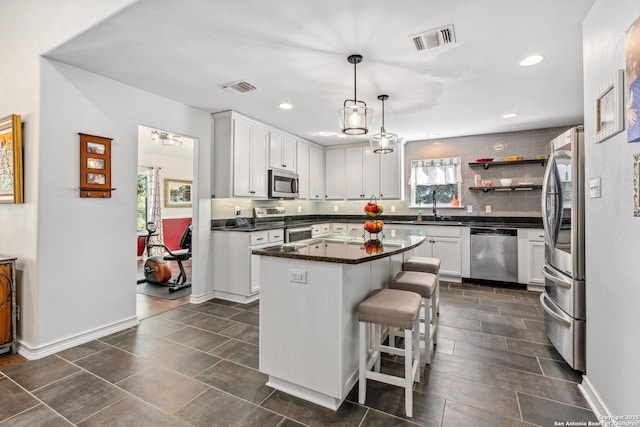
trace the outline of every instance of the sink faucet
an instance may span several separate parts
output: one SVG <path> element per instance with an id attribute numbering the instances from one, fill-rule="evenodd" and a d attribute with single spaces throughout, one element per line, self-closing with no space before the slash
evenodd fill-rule
<path id="1" fill-rule="evenodd" d="M 442 216 L 437 214 L 436 195 L 436 193 L 435 188 L 432 192 L 432 211 L 434 219 L 434 221 L 437 221 L 442 218 Z"/>

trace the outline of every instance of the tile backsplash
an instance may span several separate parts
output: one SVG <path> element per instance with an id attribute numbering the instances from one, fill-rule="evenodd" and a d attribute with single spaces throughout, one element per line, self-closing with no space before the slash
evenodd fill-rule
<path id="1" fill-rule="evenodd" d="M 547 143 L 570 127 L 569 125 L 560 127 L 432 140 L 407 142 L 404 147 L 404 177 L 402 181 L 405 194 L 410 194 L 408 185 L 411 161 L 416 160 L 446 157 L 462 157 L 462 189 L 460 197 L 461 206 L 457 208 L 442 206 L 438 206 L 438 214 L 453 216 L 504 216 L 541 217 L 540 199 L 541 195 L 540 190 L 526 191 L 491 192 L 472 191 L 468 189 L 474 185 L 474 175 L 480 174 L 483 180 L 492 180 L 495 185 L 499 185 L 500 178 L 512 178 L 514 183 L 523 182 L 531 182 L 541 185 L 544 169 L 541 164 L 532 164 L 492 167 L 486 170 L 478 167 L 471 168 L 468 163 L 484 157 L 492 158 L 496 161 L 509 156 L 521 156 L 525 158 L 532 158 L 543 153 Z M 240 208 L 240 216 L 252 217 L 254 207 L 273 206 L 284 206 L 288 215 L 311 215 L 315 214 L 328 215 L 361 215 L 365 201 L 256 200 L 229 198 L 229 199 L 212 199 L 212 219 L 234 218 L 236 207 Z M 409 207 L 409 200 L 383 200 L 378 202 L 385 207 L 385 213 L 392 214 L 391 207 L 395 207 L 395 215 L 417 215 L 418 209 L 422 209 L 423 216 L 431 215 L 431 208 L 423 208 Z M 491 213 L 486 213 L 486 206 L 491 206 Z M 467 206 L 472 206 L 472 213 L 467 212 Z"/>

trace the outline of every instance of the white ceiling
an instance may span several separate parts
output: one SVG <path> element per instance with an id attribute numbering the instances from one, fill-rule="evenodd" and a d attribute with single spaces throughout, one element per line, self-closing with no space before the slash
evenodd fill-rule
<path id="1" fill-rule="evenodd" d="M 406 140 L 430 139 L 434 133 L 446 137 L 538 128 L 580 123 L 583 116 L 582 73 L 582 21 L 595 0 L 399 0 L 334 0 L 312 1 L 290 0 L 141 0 L 48 53 L 47 56 L 212 113 L 232 109 L 279 128 L 324 145 L 365 140 L 367 136 L 343 138 L 313 136 L 318 132 L 338 130 L 335 112 L 353 93 L 353 66 L 346 61 L 349 54 L 363 54 L 364 60 L 357 68 L 358 97 L 377 111 L 373 131 L 380 128 L 380 94 L 390 95 L 385 104 L 385 126 Z M 416 52 L 408 36 L 453 24 L 457 44 L 440 49 Z M 219 86 L 243 79 L 259 88 L 246 94 L 230 94 Z M 535 53 L 546 56 L 542 63 L 527 68 L 517 65 L 522 58 Z M 283 110 L 278 107 L 283 102 L 292 103 L 293 110 Z M 516 118 L 502 119 L 503 113 L 518 112 Z"/>

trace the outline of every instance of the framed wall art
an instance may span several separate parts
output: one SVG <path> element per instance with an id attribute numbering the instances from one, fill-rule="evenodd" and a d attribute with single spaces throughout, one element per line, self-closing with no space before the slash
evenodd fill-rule
<path id="1" fill-rule="evenodd" d="M 613 75 L 601 88 L 597 93 L 596 102 L 596 143 L 601 142 L 620 132 L 624 129 L 623 113 L 624 99 L 623 85 L 624 75 L 624 70 L 621 69 L 616 71 Z"/>
<path id="2" fill-rule="evenodd" d="M 625 55 L 626 61 L 626 101 L 627 137 L 627 142 L 636 142 L 640 141 L 640 17 L 638 17 L 628 30 L 627 35 Z"/>
<path id="3" fill-rule="evenodd" d="M 164 179 L 164 206 L 169 208 L 176 207 L 192 207 L 192 181 L 186 180 L 168 179 Z"/>
<path id="4" fill-rule="evenodd" d="M 80 197 L 87 198 L 111 198 L 111 192 L 116 189 L 111 188 L 111 143 L 112 139 L 108 138 L 80 133 Z"/>
<path id="5" fill-rule="evenodd" d="M 21 117 L 15 114 L 0 119 L 0 203 L 23 203 L 23 174 L 22 151 L 22 132 Z"/>

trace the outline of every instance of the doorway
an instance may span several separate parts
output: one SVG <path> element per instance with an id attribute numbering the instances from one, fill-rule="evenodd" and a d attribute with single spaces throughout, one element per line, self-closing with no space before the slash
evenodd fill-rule
<path id="1" fill-rule="evenodd" d="M 148 256 L 145 244 L 148 232 L 146 224 L 150 221 L 157 227 L 155 242 L 165 245 L 170 251 L 180 250 L 181 237 L 193 218 L 193 203 L 192 192 L 194 177 L 194 139 L 165 130 L 139 126 L 138 139 L 138 193 L 137 216 L 137 279 L 144 279 L 144 264 Z M 144 283 L 136 285 L 137 316 L 138 320 L 158 314 L 189 302 L 191 288 L 186 288 L 176 292 L 169 292 L 169 286 Z M 177 261 L 166 261 L 171 271 L 171 280 L 176 280 L 180 273 Z M 191 281 L 192 260 L 181 261 L 187 281 Z M 167 251 L 155 247 L 153 255 L 163 258 Z"/>

